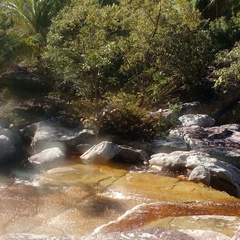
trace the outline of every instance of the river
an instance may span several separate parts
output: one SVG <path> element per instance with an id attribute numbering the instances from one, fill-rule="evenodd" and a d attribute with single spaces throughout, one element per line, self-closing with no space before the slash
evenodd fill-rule
<path id="1" fill-rule="evenodd" d="M 203 185 L 183 180 L 173 176 L 160 175 L 145 168 L 111 162 L 104 164 L 83 164 L 78 157 L 71 157 L 54 165 L 36 166 L 27 164 L 2 168 L 0 174 L 0 239 L 80 239 L 88 234 L 100 233 L 119 232 L 141 228 L 164 227 L 172 229 L 185 228 L 193 228 L 214 229 L 230 237 L 234 234 L 240 224 L 240 200 L 224 192 L 218 191 Z M 211 216 L 219 216 L 219 222 L 211 223 Z"/>

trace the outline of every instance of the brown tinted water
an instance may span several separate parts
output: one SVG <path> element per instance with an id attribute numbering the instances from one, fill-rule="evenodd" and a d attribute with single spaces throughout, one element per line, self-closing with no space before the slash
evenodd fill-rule
<path id="1" fill-rule="evenodd" d="M 62 163 L 55 168 L 32 169 L 11 169 L 8 174 L 0 173 L 0 235 L 9 234 L 46 234 L 60 238 L 79 239 L 83 236 L 95 232 L 102 232 L 123 231 L 146 227 L 153 222 L 167 217 L 201 215 L 220 215 L 240 217 L 240 200 L 224 192 L 218 191 L 193 182 L 183 181 L 174 177 L 157 175 L 140 168 L 134 168 L 127 165 L 111 163 L 107 165 L 91 164 L 82 164 L 78 158 L 71 158 Z"/>

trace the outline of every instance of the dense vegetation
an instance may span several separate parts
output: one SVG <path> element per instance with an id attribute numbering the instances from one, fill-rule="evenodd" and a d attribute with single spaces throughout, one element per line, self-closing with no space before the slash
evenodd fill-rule
<path id="1" fill-rule="evenodd" d="M 102 126 L 111 126 L 111 121 L 122 119 L 123 115 L 134 115 L 133 120 L 148 130 L 156 126 L 156 121 L 150 126 L 144 126 L 143 121 L 146 109 L 153 109 L 165 104 L 173 105 L 183 101 L 190 101 L 197 100 L 207 103 L 221 103 L 220 110 L 225 107 L 233 106 L 232 113 L 239 116 L 240 86 L 240 4 L 238 0 L 137 0 L 130 1 L 120 0 L 60 0 L 0 0 L 1 5 L 0 18 L 0 77 L 1 101 L 37 96 L 50 96 L 56 99 L 63 99 L 68 103 L 69 113 L 79 117 L 85 117 L 100 109 L 108 103 L 114 105 L 122 115 L 109 117 L 109 122 L 101 122 Z M 121 128 L 133 127 L 132 120 L 124 119 L 130 124 Z M 108 131 L 114 131 L 112 126 Z"/>

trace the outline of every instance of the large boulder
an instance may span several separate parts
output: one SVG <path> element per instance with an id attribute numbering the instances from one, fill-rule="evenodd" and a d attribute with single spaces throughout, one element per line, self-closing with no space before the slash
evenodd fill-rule
<path id="1" fill-rule="evenodd" d="M 142 164 L 148 161 L 149 157 L 149 156 L 145 151 L 126 146 L 119 145 L 112 142 L 106 141 L 104 141 L 100 143 L 96 145 L 95 145 L 87 151 L 82 155 L 80 156 L 81 160 L 85 163 L 89 163 L 98 161 L 111 160 L 116 160 L 122 162 L 132 163 L 137 164 L 141 163 Z"/>
<path id="2" fill-rule="evenodd" d="M 206 184 L 210 184 L 216 187 L 220 187 L 221 189 L 239 197 L 240 195 L 240 170 L 232 165 L 216 159 L 217 158 L 213 158 L 208 154 L 203 152 L 191 151 L 176 151 L 169 154 L 165 153 L 160 153 L 152 155 L 149 161 L 150 166 L 157 166 L 161 168 L 157 168 L 163 171 L 181 169 L 185 168 L 191 172 L 187 179 L 192 180 L 199 182 L 202 182 Z"/>
<path id="3" fill-rule="evenodd" d="M 64 127 L 59 126 L 50 124 L 51 125 L 40 125 L 35 132 L 34 135 L 31 145 L 33 149 L 36 153 L 41 151 L 47 148 L 49 148 L 49 146 L 59 146 L 60 142 L 64 147 L 69 148 L 74 148 L 78 145 L 81 144 L 92 143 L 90 144 L 95 143 L 96 139 L 96 135 L 92 130 L 82 129 L 84 130 L 74 129 L 68 129 Z"/>

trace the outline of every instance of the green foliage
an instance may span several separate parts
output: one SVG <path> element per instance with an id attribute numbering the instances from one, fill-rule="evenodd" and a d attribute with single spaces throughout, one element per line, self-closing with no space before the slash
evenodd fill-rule
<path id="1" fill-rule="evenodd" d="M 226 49 L 230 49 L 234 46 L 235 42 L 239 41 L 240 39 L 240 16 L 235 16 L 237 17 L 233 17 L 229 20 L 224 17 L 219 18 L 214 21 L 210 22 L 209 26 L 211 37 L 213 41 L 213 43 L 214 51 L 216 52 L 220 50 Z"/>
<path id="2" fill-rule="evenodd" d="M 139 100 L 133 95 L 122 93 L 117 94 L 119 95 L 110 95 L 108 98 L 107 96 L 108 108 L 98 119 L 99 134 L 108 134 L 115 135 L 123 139 L 139 140 L 146 141 L 152 140 L 155 137 L 163 134 L 169 127 L 166 121 L 160 116 L 155 116 L 151 115 L 143 108 L 139 106 Z"/>
<path id="3" fill-rule="evenodd" d="M 218 53 L 216 59 L 217 67 L 218 67 L 214 72 L 214 73 L 216 77 L 215 84 L 215 88 L 220 87 L 226 92 L 229 90 L 234 89 L 237 87 L 240 87 L 240 42 L 238 42 L 232 50 L 228 51 L 229 50 L 222 51 Z"/>
<path id="4" fill-rule="evenodd" d="M 175 88 L 185 84 L 189 85 L 197 83 L 202 71 L 208 64 L 211 59 L 211 40 L 207 31 L 201 30 L 202 24 L 199 13 L 192 10 L 188 4 L 175 5 L 170 1 L 133 1 L 129 2 L 119 1 L 118 5 L 114 4 L 100 7 L 97 2 L 84 0 L 76 2 L 62 11 L 54 20 L 47 38 L 47 46 L 44 57 L 58 78 L 57 84 L 60 89 L 67 89 L 71 86 L 72 93 L 97 100 L 106 92 L 111 90 L 117 86 L 143 96 L 155 89 L 163 100 Z M 164 78 L 157 77 L 164 74 Z"/>

